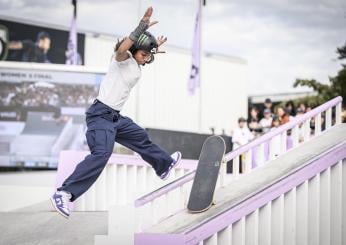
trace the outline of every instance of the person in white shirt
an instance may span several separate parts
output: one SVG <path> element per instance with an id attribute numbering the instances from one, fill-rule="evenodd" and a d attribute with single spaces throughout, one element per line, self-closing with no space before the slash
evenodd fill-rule
<path id="1" fill-rule="evenodd" d="M 234 129 L 232 137 L 233 146 L 233 150 L 239 148 L 239 147 L 248 143 L 253 139 L 254 139 L 254 134 L 251 132 L 247 126 L 247 122 L 245 118 L 242 117 L 238 119 L 238 127 Z M 243 173 L 245 168 L 244 164 L 245 156 L 244 154 L 239 156 L 239 169 L 240 173 Z"/>
<path id="2" fill-rule="evenodd" d="M 246 119 L 242 117 L 238 119 L 238 127 L 234 129 L 232 137 L 233 147 L 233 149 L 235 149 L 250 142 L 253 138 L 254 140 L 254 135 L 252 134 L 247 126 Z"/>
<path id="3" fill-rule="evenodd" d="M 260 122 L 259 122 L 262 129 L 262 132 L 265 133 L 269 132 L 271 128 L 272 122 L 272 113 L 270 109 L 264 109 L 264 118 L 261 119 Z"/>
<path id="4" fill-rule="evenodd" d="M 108 71 L 101 83 L 99 93 L 93 104 L 89 108 L 86 113 L 87 130 L 86 134 L 87 142 L 91 152 L 84 160 L 77 165 L 74 171 L 57 190 L 50 199 L 57 212 L 67 218 L 71 215 L 68 206 L 69 201 L 73 202 L 86 191 L 96 180 L 101 173 L 108 161 L 113 151 L 114 142 L 118 142 L 137 153 L 147 162 L 152 166 L 158 176 L 162 179 L 166 179 L 172 168 L 178 164 L 181 158 L 181 152 L 176 152 L 170 155 L 155 144 L 151 142 L 147 132 L 135 123 L 130 118 L 119 114 L 128 98 L 132 88 L 136 85 L 140 78 L 141 74 L 141 67 L 154 61 L 154 55 L 159 52 L 158 49 L 167 39 L 162 36 L 157 39 L 146 29 L 158 22 L 150 20 L 154 9 L 150 6 L 145 13 L 137 28 L 127 37 L 117 43 Z"/>

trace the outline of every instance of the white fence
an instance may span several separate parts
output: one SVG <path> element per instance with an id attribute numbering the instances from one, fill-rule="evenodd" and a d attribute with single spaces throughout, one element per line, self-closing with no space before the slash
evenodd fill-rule
<path id="1" fill-rule="evenodd" d="M 136 198 L 157 188 L 175 179 L 180 177 L 195 168 L 196 164 L 195 160 L 183 160 L 178 168 L 174 169 L 168 180 L 164 181 L 157 177 L 151 166 L 149 165 L 138 156 L 113 154 L 109 160 L 107 165 L 95 183 L 90 187 L 88 191 L 76 200 L 73 205 L 73 211 L 107 211 L 111 205 L 125 205 L 133 202 Z M 59 157 L 59 161 L 57 182 L 56 186 L 60 186 L 67 177 L 71 174 L 75 167 L 90 152 L 76 151 L 62 151 Z"/>

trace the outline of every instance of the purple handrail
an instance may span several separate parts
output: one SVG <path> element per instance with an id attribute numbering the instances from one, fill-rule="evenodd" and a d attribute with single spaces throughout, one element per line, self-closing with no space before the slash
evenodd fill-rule
<path id="1" fill-rule="evenodd" d="M 279 127 L 274 130 L 267 133 L 252 141 L 247 144 L 240 147 L 235 150 L 230 152 L 226 154 L 224 158 L 227 162 L 235 157 L 240 155 L 254 147 L 266 142 L 272 138 L 288 130 L 293 128 L 298 125 L 322 112 L 336 105 L 342 101 L 342 97 L 338 96 L 322 105 L 317 107 L 301 116 Z M 150 202 L 156 198 L 161 196 L 173 190 L 190 181 L 194 178 L 195 170 L 189 173 L 164 186 L 159 189 L 152 192 L 140 198 L 135 201 L 135 207 L 139 207 L 144 205 Z"/>

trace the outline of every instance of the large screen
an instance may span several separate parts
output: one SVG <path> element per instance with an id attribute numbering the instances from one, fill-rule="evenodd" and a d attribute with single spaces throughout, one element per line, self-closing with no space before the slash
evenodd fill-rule
<path id="1" fill-rule="evenodd" d="M 0 60 L 13 61 L 20 61 L 31 62 L 46 63 L 65 64 L 66 62 L 68 38 L 69 32 L 65 30 L 61 30 L 16 22 L 0 19 Z M 84 64 L 84 52 L 85 34 L 79 34 L 77 36 L 77 45 L 80 64 Z M 44 50 L 44 46 L 46 46 L 47 52 L 41 52 Z M 5 52 L 5 45 L 9 48 Z M 41 39 L 46 41 L 44 42 L 40 42 Z"/>
<path id="2" fill-rule="evenodd" d="M 102 72 L 89 72 L 84 69 L 64 70 L 64 66 L 60 66 L 54 65 L 51 69 L 48 65 L 19 63 L 15 66 L 11 63 L 0 64 L 0 167 L 49 168 L 56 168 L 60 150 L 88 150 L 85 139 L 85 109 L 90 106 L 97 95 L 99 85 L 104 75 Z"/>

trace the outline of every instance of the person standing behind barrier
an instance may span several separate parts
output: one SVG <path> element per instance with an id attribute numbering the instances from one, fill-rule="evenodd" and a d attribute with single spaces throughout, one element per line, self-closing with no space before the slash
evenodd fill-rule
<path id="1" fill-rule="evenodd" d="M 115 141 L 138 153 L 142 158 L 152 166 L 159 178 L 166 179 L 173 167 L 177 165 L 181 158 L 181 152 L 176 152 L 170 155 L 163 150 L 158 146 L 152 143 L 146 131 L 135 123 L 129 118 L 120 114 L 121 109 L 128 98 L 131 90 L 137 83 L 141 75 L 141 65 L 149 64 L 154 61 L 154 54 L 159 53 L 158 49 L 167 39 L 162 36 L 157 39 L 150 33 L 146 30 L 151 26 L 157 23 L 156 21 L 152 22 L 150 20 L 153 10 L 150 6 L 146 11 L 142 19 L 137 27 L 129 36 L 118 42 L 107 73 L 101 83 L 98 97 L 89 108 L 86 113 L 87 130 L 86 134 L 87 142 L 91 152 L 84 160 L 77 165 L 74 171 L 64 182 L 51 197 L 51 201 L 55 209 L 62 215 L 68 219 L 70 212 L 68 206 L 69 201 L 74 201 L 85 192 L 96 180 L 106 165 L 108 160 L 112 153 Z"/>
<path id="2" fill-rule="evenodd" d="M 289 101 L 285 104 L 285 108 L 286 112 L 290 117 L 294 117 L 296 115 L 296 111 L 293 101 L 289 100 L 291 101 Z"/>
<path id="3" fill-rule="evenodd" d="M 238 127 L 233 130 L 232 140 L 233 146 L 233 150 L 239 148 L 239 147 L 248 143 L 252 140 L 254 139 L 254 135 L 249 129 L 247 126 L 246 119 L 242 117 L 241 116 L 238 120 Z M 240 169 L 239 167 L 241 174 L 243 171 L 243 169 L 244 155 L 241 155 L 239 159 L 240 159 L 239 165 L 240 163 Z"/>
<path id="4" fill-rule="evenodd" d="M 259 124 L 259 109 L 258 111 L 257 107 L 253 106 L 254 107 L 251 107 L 248 120 L 247 119 L 248 125 L 248 127 L 251 132 L 256 136 L 260 134 L 262 129 L 261 130 L 261 126 Z"/>
<path id="5" fill-rule="evenodd" d="M 268 109 L 272 111 L 273 111 L 273 104 L 270 98 L 266 98 L 264 102 L 264 109 Z"/>
<path id="6" fill-rule="evenodd" d="M 282 125 L 288 122 L 289 120 L 289 115 L 288 115 L 283 107 L 278 107 L 277 110 L 277 114 L 279 118 L 280 122 L 280 125 Z"/>
<path id="7" fill-rule="evenodd" d="M 262 129 L 263 134 L 269 132 L 271 128 L 272 122 L 272 113 L 269 109 L 265 109 L 264 112 L 264 119 L 263 117 L 260 121 L 260 125 Z"/>

